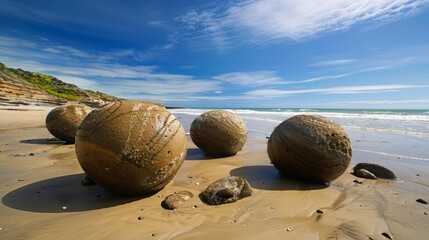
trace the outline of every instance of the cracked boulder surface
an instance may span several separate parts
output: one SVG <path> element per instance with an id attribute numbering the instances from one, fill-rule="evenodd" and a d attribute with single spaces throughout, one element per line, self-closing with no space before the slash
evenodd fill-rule
<path id="1" fill-rule="evenodd" d="M 84 120 L 77 133 L 76 140 L 76 155 L 82 168 L 94 182 L 114 192 L 123 194 L 138 195 L 153 193 L 163 188 L 175 175 L 186 157 L 186 137 L 184 129 L 176 117 L 169 112 L 162 106 L 154 103 L 141 101 L 120 101 L 105 106 L 90 113 Z"/>
<path id="2" fill-rule="evenodd" d="M 269 139 L 267 149 L 269 157 L 273 165 L 286 177 L 290 177 L 309 181 L 322 183 L 329 182 L 337 178 L 343 174 L 349 165 L 352 157 L 352 148 L 350 140 L 344 129 L 339 125 L 327 118 L 315 115 L 298 115 L 284 121 L 275 128 Z"/>

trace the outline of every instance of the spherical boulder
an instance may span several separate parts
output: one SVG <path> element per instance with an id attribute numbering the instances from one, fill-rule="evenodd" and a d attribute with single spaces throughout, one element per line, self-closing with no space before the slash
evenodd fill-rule
<path id="1" fill-rule="evenodd" d="M 81 124 L 76 137 L 76 154 L 81 167 L 94 182 L 116 193 L 132 195 L 139 195 L 153 193 L 163 188 L 174 176 L 185 159 L 187 150 L 185 130 L 175 116 L 168 112 L 165 107 L 154 103 L 139 101 L 120 101 L 105 106 L 90 113 Z"/>
<path id="2" fill-rule="evenodd" d="M 312 115 L 297 115 L 283 122 L 275 128 L 268 141 L 267 152 L 272 163 L 284 176 L 296 178 L 313 182 L 329 182 L 337 178 L 345 172 L 351 160 L 352 152 L 351 143 L 345 131 L 342 127 L 331 120 L 320 116 Z"/>
<path id="3" fill-rule="evenodd" d="M 214 110 L 202 114 L 193 121 L 190 128 L 190 135 L 193 142 L 209 156 L 223 157 L 235 155 L 240 150 L 241 150 L 247 139 L 247 129 L 246 125 L 242 119 L 232 112 L 223 110 Z"/>
<path id="4" fill-rule="evenodd" d="M 74 143 L 75 139 L 76 133 L 80 125 L 83 120 L 92 110 L 91 108 L 85 105 L 81 104 L 67 104 L 62 106 L 55 108 L 49 112 L 45 120 L 46 126 L 49 132 L 55 137 L 68 143 Z"/>

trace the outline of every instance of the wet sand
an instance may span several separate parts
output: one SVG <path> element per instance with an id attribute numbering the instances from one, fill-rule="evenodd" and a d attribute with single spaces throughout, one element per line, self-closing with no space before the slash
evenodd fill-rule
<path id="1" fill-rule="evenodd" d="M 132 197 L 117 196 L 98 186 L 82 186 L 80 182 L 84 175 L 76 159 L 73 145 L 66 144 L 53 138 L 43 124 L 48 111 L 20 111 L 0 110 L 0 239 L 222 239 L 390 239 L 429 239 L 429 206 L 415 201 L 420 198 L 429 201 L 429 169 L 426 161 L 407 159 L 398 160 L 395 156 L 381 155 L 363 151 L 354 151 L 351 167 L 359 162 L 377 162 L 394 171 L 398 177 L 397 181 L 360 179 L 350 174 L 350 170 L 329 185 L 318 185 L 282 178 L 271 164 L 266 152 L 266 134 L 251 132 L 244 149 L 235 156 L 224 158 L 207 158 L 188 138 L 188 156 L 175 178 L 162 190 L 150 196 Z M 212 181 L 231 175 L 246 177 L 254 190 L 254 195 L 234 203 L 217 206 L 207 206 L 197 197 Z M 187 189 L 196 196 L 187 201 L 176 211 L 162 209 L 161 204 L 166 195 Z M 193 116 L 178 115 L 187 132 Z M 358 142 L 361 134 L 353 134 L 352 142 Z M 258 126 L 247 126 L 252 129 Z"/>

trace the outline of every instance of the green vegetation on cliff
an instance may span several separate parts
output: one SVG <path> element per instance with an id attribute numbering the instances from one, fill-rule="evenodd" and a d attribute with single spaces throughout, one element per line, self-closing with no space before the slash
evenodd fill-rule
<path id="1" fill-rule="evenodd" d="M 93 98 L 100 99 L 106 101 L 113 101 L 118 100 L 117 98 L 97 91 L 85 90 L 80 88 L 75 85 L 64 82 L 52 76 L 51 76 L 36 72 L 31 72 L 25 71 L 21 69 L 7 68 L 4 64 L 0 63 L 0 74 L 5 75 L 9 78 L 17 80 L 17 78 L 21 79 L 37 88 L 43 90 L 50 95 L 62 99 L 72 101 L 76 101 L 80 100 L 84 98 Z"/>

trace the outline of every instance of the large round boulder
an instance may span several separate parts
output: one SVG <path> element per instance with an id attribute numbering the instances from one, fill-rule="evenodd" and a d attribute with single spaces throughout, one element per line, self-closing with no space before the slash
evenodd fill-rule
<path id="1" fill-rule="evenodd" d="M 83 104 L 68 104 L 58 107 L 57 107 L 50 111 L 45 120 L 46 126 L 49 132 L 55 137 L 68 143 L 74 143 L 75 139 L 76 133 L 80 125 L 83 120 L 92 110 L 91 108 Z"/>
<path id="2" fill-rule="evenodd" d="M 152 193 L 162 189 L 174 176 L 183 162 L 187 151 L 185 131 L 177 118 L 160 105 L 154 103 L 139 101 L 120 101 L 105 106 L 90 113 L 85 119 L 78 130 L 76 138 L 76 155 L 81 166 L 88 176 L 98 184 L 114 192 L 123 194 L 138 195 Z"/>
<path id="3" fill-rule="evenodd" d="M 270 159 L 273 165 L 285 176 L 316 182 L 329 182 L 337 178 L 345 172 L 351 160 L 352 152 L 351 143 L 345 131 L 342 127 L 331 120 L 320 116 L 312 115 L 297 115 L 283 122 L 275 128 L 269 139 L 267 150 Z"/>
<path id="4" fill-rule="evenodd" d="M 241 150 L 247 139 L 247 129 L 246 125 L 242 119 L 232 112 L 224 110 L 214 110 L 202 114 L 193 121 L 190 128 L 190 133 L 192 141 L 202 150 L 208 155 L 219 157 L 231 156 L 236 154 L 240 150 Z"/>

